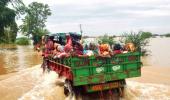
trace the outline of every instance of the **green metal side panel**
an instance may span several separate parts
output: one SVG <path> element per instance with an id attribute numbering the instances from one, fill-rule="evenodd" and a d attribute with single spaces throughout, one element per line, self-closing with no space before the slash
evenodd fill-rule
<path id="1" fill-rule="evenodd" d="M 83 85 L 92 84 L 103 83 L 116 80 L 124 79 L 126 78 L 137 77 L 141 75 L 141 72 L 137 70 L 128 70 L 130 71 L 125 70 L 122 72 L 112 72 L 114 73 L 107 72 L 99 74 L 92 74 L 90 73 L 89 77 L 86 73 L 86 75 L 82 75 L 74 77 L 74 85 L 76 86 Z"/>
<path id="2" fill-rule="evenodd" d="M 98 67 L 91 67 L 92 73 L 90 73 L 94 75 L 103 74 L 107 72 L 107 67 L 105 66 L 102 66 Z"/>
<path id="3" fill-rule="evenodd" d="M 135 53 L 131 53 L 119 54 L 114 56 L 110 58 L 104 58 L 91 56 L 91 57 L 82 58 L 74 57 L 66 58 L 63 60 L 59 59 L 58 61 L 63 64 L 71 67 L 73 74 L 73 85 L 76 86 L 92 84 L 97 84 L 102 83 L 109 82 L 117 80 L 125 79 L 126 78 L 137 77 L 141 76 L 141 68 L 140 53 L 138 52 L 133 52 Z"/>
<path id="4" fill-rule="evenodd" d="M 89 76 L 90 74 L 90 69 L 88 68 L 83 68 L 75 70 L 74 74 L 77 76 Z"/>
<path id="5" fill-rule="evenodd" d="M 73 82 L 74 86 L 85 85 L 92 84 L 96 84 L 103 83 L 111 81 L 124 79 L 126 78 L 137 77 L 141 75 L 141 70 L 140 72 L 141 65 L 140 58 L 140 54 L 139 52 L 135 52 L 133 53 L 129 53 L 121 54 L 114 56 L 111 58 L 97 58 L 93 57 L 87 58 L 76 58 L 72 59 L 71 63 L 73 72 L 74 79 Z"/>
<path id="6" fill-rule="evenodd" d="M 101 82 L 105 82 L 105 79 L 103 74 L 99 75 L 93 75 L 85 77 L 80 76 L 75 78 L 73 82 L 74 82 L 74 86 L 84 85 L 91 84 L 95 84 Z"/>
<path id="7" fill-rule="evenodd" d="M 130 71 L 128 74 L 128 78 L 134 77 L 138 77 L 141 76 L 141 70 L 139 68 L 138 70 Z"/>
<path id="8" fill-rule="evenodd" d="M 125 70 L 137 70 L 140 66 L 140 62 L 134 62 L 130 63 L 124 64 L 125 68 Z"/>
<path id="9" fill-rule="evenodd" d="M 109 64 L 108 67 L 108 72 L 112 73 L 123 72 L 124 68 L 123 64 Z"/>

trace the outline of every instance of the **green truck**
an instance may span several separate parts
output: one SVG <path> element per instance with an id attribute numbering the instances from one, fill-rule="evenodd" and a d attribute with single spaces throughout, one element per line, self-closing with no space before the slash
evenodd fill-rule
<path id="1" fill-rule="evenodd" d="M 92 92 L 109 90 L 114 89 L 118 89 L 120 94 L 120 96 L 122 96 L 124 87 L 126 84 L 125 79 L 128 78 L 137 77 L 141 76 L 141 61 L 140 56 L 141 58 L 141 53 L 139 52 L 129 52 L 127 53 L 118 54 L 110 57 L 91 56 L 89 57 L 74 57 L 62 58 L 58 59 L 48 58 L 47 63 L 50 69 L 58 73 L 61 77 L 66 77 L 65 84 L 64 92 L 67 96 L 69 92 L 70 93 L 81 90 L 82 91 L 90 93 Z"/>
<path id="2" fill-rule="evenodd" d="M 92 93 L 93 92 L 114 90 L 115 89 L 119 91 L 120 96 L 123 96 L 123 91 L 126 84 L 126 83 L 125 79 L 128 78 L 137 77 L 141 76 L 141 64 L 142 66 L 141 59 L 141 52 L 135 51 L 137 52 L 131 52 L 119 54 L 114 55 L 110 57 L 92 56 L 84 57 L 86 56 L 70 56 L 66 58 L 55 58 L 51 57 L 45 58 L 45 60 L 47 67 L 51 70 L 55 71 L 59 76 L 60 77 L 65 77 L 64 92 L 67 95 L 71 93 L 78 92 Z M 65 45 L 65 38 L 66 33 L 58 33 L 47 36 L 46 40 L 48 40 L 48 37 L 52 36 L 54 41 L 54 42 L 58 43 L 62 45 Z M 76 34 L 72 32 L 73 33 L 69 33 L 73 40 L 71 41 L 78 41 L 82 38 L 80 34 Z"/>

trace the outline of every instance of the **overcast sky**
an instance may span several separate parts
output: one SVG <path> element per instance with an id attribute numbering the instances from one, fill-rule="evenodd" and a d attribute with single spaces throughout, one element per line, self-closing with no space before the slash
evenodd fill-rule
<path id="1" fill-rule="evenodd" d="M 28 4 L 34 1 L 45 3 L 49 5 L 52 12 L 52 14 L 48 19 L 46 24 L 49 31 L 53 33 L 58 32 L 79 32 L 79 24 L 82 24 L 82 28 L 84 33 L 84 35 L 101 35 L 105 33 L 107 33 L 110 35 L 119 35 L 124 32 L 137 31 L 143 30 L 144 31 L 149 31 L 156 34 L 162 34 L 170 32 L 170 0 L 23 0 L 24 4 Z"/>

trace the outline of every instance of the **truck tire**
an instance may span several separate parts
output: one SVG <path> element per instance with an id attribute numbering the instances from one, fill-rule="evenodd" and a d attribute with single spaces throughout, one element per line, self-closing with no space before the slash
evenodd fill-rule
<path id="1" fill-rule="evenodd" d="M 73 95 L 74 91 L 73 90 L 73 86 L 71 81 L 67 80 L 65 80 L 64 87 L 64 93 L 66 96 L 71 95 Z"/>

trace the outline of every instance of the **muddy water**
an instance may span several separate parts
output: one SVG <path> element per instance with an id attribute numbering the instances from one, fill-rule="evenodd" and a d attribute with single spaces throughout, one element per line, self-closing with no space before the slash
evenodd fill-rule
<path id="1" fill-rule="evenodd" d="M 40 67 L 41 60 L 41 56 L 36 52 L 32 51 L 32 46 L 15 46 L 7 45 L 5 46 L 0 46 L 0 100 L 75 100 L 75 96 L 71 97 L 66 97 L 63 93 L 63 83 L 64 79 L 58 77 L 58 75 L 54 72 L 46 73 L 42 74 L 42 70 Z M 170 38 L 153 38 L 150 42 L 148 49 L 152 51 L 151 55 L 144 59 L 144 64 L 147 65 L 142 68 L 142 76 L 138 78 L 132 78 L 127 80 L 127 85 L 125 89 L 125 97 L 121 99 L 125 100 L 170 100 L 170 73 L 169 75 L 170 67 L 169 65 L 170 61 L 170 53 L 169 55 L 170 47 L 166 44 L 170 42 Z M 101 97 L 91 97 L 87 95 L 86 100 L 97 100 Z M 115 100 L 119 99 L 114 94 L 111 100 Z M 80 96 L 78 100 L 83 100 L 82 97 L 84 96 Z M 106 96 L 107 93 L 103 94 Z"/>
<path id="2" fill-rule="evenodd" d="M 37 52 L 33 51 L 33 46 L 25 46 L 9 45 L 0 45 L 0 75 L 9 73 L 14 72 L 16 72 L 24 69 L 27 68 L 33 67 L 33 66 L 41 63 L 41 57 Z"/>
<path id="3" fill-rule="evenodd" d="M 150 51 L 149 52 L 150 55 L 144 58 L 145 65 L 148 65 L 158 67 L 170 67 L 170 47 L 169 42 L 170 44 L 170 38 L 164 38 L 166 37 L 160 38 L 162 37 L 158 37 L 156 38 L 152 38 L 150 39 L 149 46 L 146 48 Z"/>
<path id="4" fill-rule="evenodd" d="M 40 66 L 41 65 L 37 65 L 32 68 L 28 68 L 24 70 L 20 71 L 8 78 L 0 81 L 0 100 L 18 100 L 16 99 L 23 100 L 59 100 L 63 100 L 65 97 L 63 93 L 63 85 L 60 85 L 60 82 L 61 84 L 63 80 L 61 79 L 57 79 L 57 74 L 54 72 L 43 74 L 41 69 Z"/>
<path id="5" fill-rule="evenodd" d="M 43 74 L 41 68 L 40 70 L 40 65 L 38 65 L 31 68 L 29 68 L 18 72 L 14 75 L 6 79 L 0 81 L 0 100 L 48 100 L 76 100 L 75 96 L 71 97 L 66 97 L 63 93 L 63 85 L 64 79 L 62 78 L 58 78 L 58 76 L 55 72 L 45 73 Z M 145 83 L 128 80 L 127 85 L 125 89 L 125 97 L 121 99 L 126 100 L 169 100 L 170 98 L 170 87 L 166 85 L 162 85 L 153 83 Z M 79 97 L 79 100 L 99 100 L 100 98 L 99 96 L 95 98 L 87 95 L 86 99 L 81 99 L 84 97 L 82 96 Z M 117 95 L 113 93 L 110 100 L 118 100 Z M 108 96 L 108 94 L 104 94 L 104 96 Z"/>

